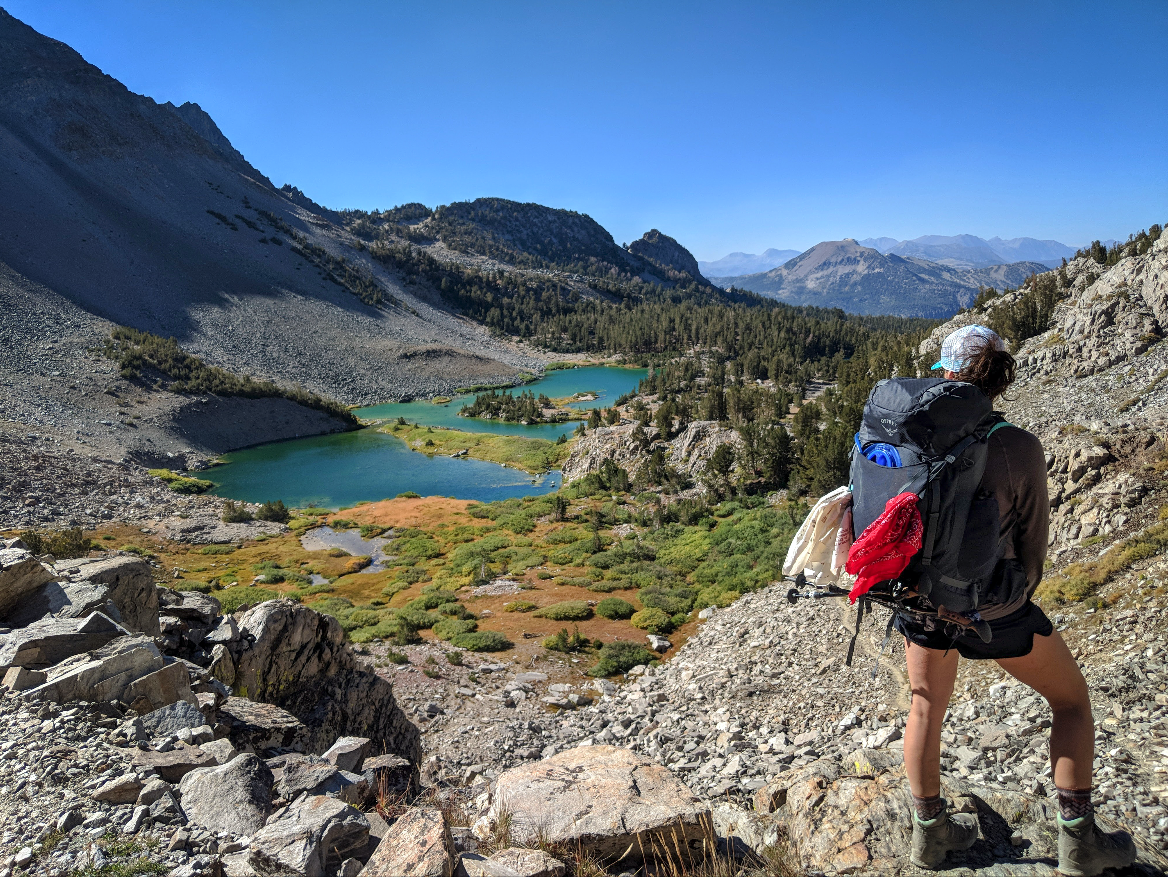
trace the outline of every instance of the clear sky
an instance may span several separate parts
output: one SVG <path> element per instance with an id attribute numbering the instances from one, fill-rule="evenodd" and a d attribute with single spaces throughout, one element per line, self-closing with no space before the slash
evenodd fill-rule
<path id="1" fill-rule="evenodd" d="M 72 47 L 133 90 L 163 101 L 200 103 L 244 156 L 279 185 L 289 181 L 328 207 L 382 208 L 417 200 L 430 206 L 487 195 L 585 211 L 625 243 L 653 226 L 677 238 L 701 259 L 772 247 L 802 249 L 829 238 L 962 233 L 1053 238 L 1075 246 L 1094 238 L 1119 238 L 1168 217 L 1168 1 L 1093 2 L 759 2 L 444 2 L 208 0 L 0 0 L 10 13 Z"/>

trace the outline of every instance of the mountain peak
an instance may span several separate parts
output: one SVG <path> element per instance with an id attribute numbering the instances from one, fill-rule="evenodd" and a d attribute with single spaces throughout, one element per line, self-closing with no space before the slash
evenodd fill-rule
<path id="1" fill-rule="evenodd" d="M 700 283 L 705 283 L 698 262 L 688 250 L 674 239 L 656 229 L 652 229 L 639 239 L 629 244 L 628 251 L 634 255 L 640 257 L 671 274 L 683 274 Z"/>

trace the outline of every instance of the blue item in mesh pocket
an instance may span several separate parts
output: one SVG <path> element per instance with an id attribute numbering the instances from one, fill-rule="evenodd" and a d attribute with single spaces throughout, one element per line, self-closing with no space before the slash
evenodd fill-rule
<path id="1" fill-rule="evenodd" d="M 865 448 L 861 446 L 858 434 L 854 438 L 857 449 L 869 460 L 883 467 L 896 468 L 902 467 L 902 462 L 899 452 L 895 446 L 885 443 L 871 443 Z"/>

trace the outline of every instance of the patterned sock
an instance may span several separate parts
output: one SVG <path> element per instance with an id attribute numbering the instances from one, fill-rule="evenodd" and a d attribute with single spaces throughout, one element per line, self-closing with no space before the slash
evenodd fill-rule
<path id="1" fill-rule="evenodd" d="M 1091 789 L 1067 789 L 1056 787 L 1061 817 L 1065 821 L 1069 821 L 1093 814 L 1093 807 L 1091 799 Z"/>
<path id="2" fill-rule="evenodd" d="M 931 820 L 937 817 L 944 811 L 945 805 L 944 799 L 939 795 L 927 797 L 919 797 L 914 794 L 913 799 L 914 805 L 918 818 L 923 821 Z"/>

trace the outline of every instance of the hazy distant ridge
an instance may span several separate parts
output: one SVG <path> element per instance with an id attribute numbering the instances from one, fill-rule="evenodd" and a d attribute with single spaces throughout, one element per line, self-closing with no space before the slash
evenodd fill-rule
<path id="1" fill-rule="evenodd" d="M 976 268 L 959 268 L 918 258 L 882 253 L 851 239 L 823 242 L 771 271 L 742 276 L 718 278 L 718 283 L 725 288 L 732 286 L 749 290 L 793 304 L 840 308 L 853 313 L 932 317 L 947 317 L 971 303 L 979 286 L 1016 287 L 1030 274 L 1044 272 L 1045 265 L 1027 261 Z"/>
<path id="2" fill-rule="evenodd" d="M 1057 267 L 1063 258 L 1072 259 L 1076 249 L 1057 241 L 1022 237 L 1006 240 L 996 236 L 988 240 L 972 235 L 925 235 L 914 239 L 899 241 L 888 237 L 872 238 L 857 241 L 860 245 L 874 249 L 882 253 L 924 259 L 957 268 L 974 268 L 1025 261 L 1039 262 L 1049 267 Z"/>
<path id="3" fill-rule="evenodd" d="M 801 254 L 796 250 L 770 248 L 760 255 L 741 252 L 734 252 L 714 261 L 699 261 L 698 266 L 705 277 L 720 277 L 749 274 L 767 271 L 780 265 Z"/>

